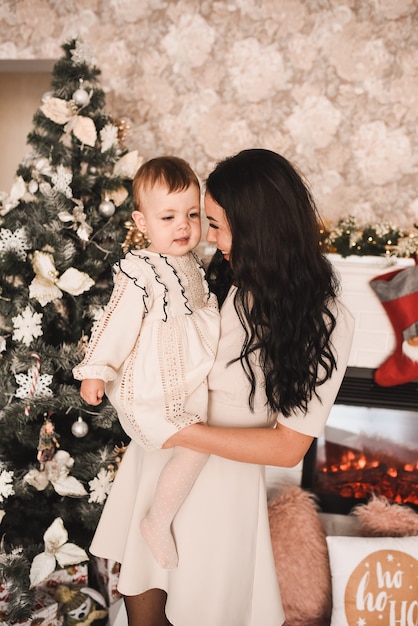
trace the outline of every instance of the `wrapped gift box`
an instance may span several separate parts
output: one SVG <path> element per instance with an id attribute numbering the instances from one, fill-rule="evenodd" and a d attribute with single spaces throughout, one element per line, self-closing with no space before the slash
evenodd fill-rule
<path id="1" fill-rule="evenodd" d="M 118 580 L 119 578 L 120 564 L 112 560 L 99 557 L 95 557 L 92 562 L 93 575 L 96 580 L 94 585 L 104 596 L 109 606 L 110 606 L 122 597 L 117 588 Z"/>
<path id="2" fill-rule="evenodd" d="M 71 584 L 88 586 L 88 568 L 87 563 L 84 563 L 63 568 L 56 570 L 49 575 L 38 587 L 43 590 L 53 595 L 57 587 L 62 584 L 66 585 Z"/>
<path id="3" fill-rule="evenodd" d="M 9 585 L 8 581 L 0 580 L 0 625 L 7 611 L 7 607 L 9 600 Z"/>

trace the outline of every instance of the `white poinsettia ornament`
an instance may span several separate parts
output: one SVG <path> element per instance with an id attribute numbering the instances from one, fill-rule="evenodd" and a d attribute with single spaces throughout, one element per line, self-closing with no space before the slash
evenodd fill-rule
<path id="1" fill-rule="evenodd" d="M 86 214 L 84 212 L 84 206 L 82 201 L 77 199 L 72 198 L 75 205 L 72 214 L 68 211 L 62 211 L 58 213 L 59 219 L 64 223 L 73 224 L 73 228 L 77 231 L 77 234 L 81 240 L 88 241 L 93 229 L 88 223 Z"/>
<path id="2" fill-rule="evenodd" d="M 58 272 L 55 267 L 52 255 L 49 253 L 39 251 L 35 251 L 33 257 L 32 263 L 35 274 L 35 277 L 29 286 L 29 296 L 38 300 L 42 307 L 55 299 L 62 297 L 62 290 L 72 295 L 76 296 L 90 289 L 94 284 L 94 280 L 89 275 L 74 268 L 69 268 L 58 278 Z"/>
<path id="3" fill-rule="evenodd" d="M 82 143 L 93 147 L 97 138 L 97 133 L 94 121 L 90 118 L 83 116 L 76 115 L 70 103 L 62 99 L 54 97 L 49 97 L 40 108 L 46 117 L 59 125 L 65 125 L 63 129 L 68 135 L 72 132 Z"/>
<path id="4" fill-rule="evenodd" d="M 71 108 L 67 101 L 56 97 L 49 97 L 45 102 L 40 108 L 46 117 L 56 123 L 62 125 L 69 121 L 74 115 L 74 113 Z"/>
<path id="5" fill-rule="evenodd" d="M 47 578 L 55 570 L 57 562 L 60 567 L 65 567 L 83 562 L 89 560 L 87 553 L 81 548 L 75 544 L 68 542 L 68 533 L 64 526 L 62 518 L 58 517 L 45 532 L 43 537 L 45 545 L 45 551 L 35 556 L 31 564 L 30 579 L 31 587 L 34 587 Z"/>
<path id="6" fill-rule="evenodd" d="M 62 496 L 75 497 L 82 497 L 88 494 L 81 482 L 73 476 L 70 476 L 70 472 L 74 464 L 74 460 L 68 452 L 64 450 L 58 450 L 51 460 L 45 462 L 45 467 L 41 471 L 33 468 L 24 476 L 24 481 L 32 486 L 39 491 L 43 491 L 50 483 L 58 494 Z"/>
<path id="7" fill-rule="evenodd" d="M 71 133 L 83 144 L 93 147 L 95 144 L 97 137 L 97 133 L 94 121 L 90 118 L 83 116 L 75 116 L 65 125 L 64 130 L 67 133 Z"/>
<path id="8" fill-rule="evenodd" d="M 143 162 L 143 157 L 140 157 L 137 150 L 132 150 L 134 151 L 129 152 L 124 155 L 115 163 L 113 173 L 114 171 L 114 175 L 120 176 L 131 179 L 133 178 L 137 170 Z"/>

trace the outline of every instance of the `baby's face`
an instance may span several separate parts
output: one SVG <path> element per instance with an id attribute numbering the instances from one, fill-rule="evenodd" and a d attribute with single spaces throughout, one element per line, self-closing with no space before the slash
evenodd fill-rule
<path id="1" fill-rule="evenodd" d="M 141 190 L 141 211 L 134 211 L 132 216 L 138 229 L 146 234 L 151 243 L 147 250 L 167 255 L 180 256 L 185 254 L 197 246 L 201 237 L 200 208 L 200 191 L 198 187 L 193 185 L 184 190 L 170 193 L 165 186 L 157 184 L 151 188 Z"/>

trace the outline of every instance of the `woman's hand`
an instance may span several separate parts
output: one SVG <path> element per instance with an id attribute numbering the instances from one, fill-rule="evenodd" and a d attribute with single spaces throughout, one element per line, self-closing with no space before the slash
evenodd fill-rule
<path id="1" fill-rule="evenodd" d="M 86 379 L 82 381 L 80 389 L 80 395 L 83 400 L 87 403 L 91 405 L 95 406 L 99 405 L 102 401 L 104 394 L 104 381 L 99 379 Z"/>

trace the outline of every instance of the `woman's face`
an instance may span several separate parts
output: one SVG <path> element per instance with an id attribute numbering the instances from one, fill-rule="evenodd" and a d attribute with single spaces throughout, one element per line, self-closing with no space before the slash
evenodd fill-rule
<path id="1" fill-rule="evenodd" d="M 207 233 L 206 238 L 208 242 L 216 244 L 217 249 L 221 251 L 225 259 L 229 261 L 232 242 L 232 234 L 228 223 L 226 217 L 224 209 L 217 203 L 212 198 L 209 193 L 205 193 L 204 205 L 206 216 L 209 222 L 208 232 Z"/>

